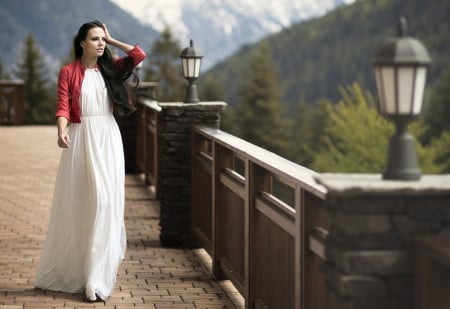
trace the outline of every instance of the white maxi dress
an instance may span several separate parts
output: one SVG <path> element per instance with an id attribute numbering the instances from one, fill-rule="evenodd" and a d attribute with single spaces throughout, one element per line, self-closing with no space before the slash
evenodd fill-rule
<path id="1" fill-rule="evenodd" d="M 123 259 L 126 248 L 126 234 L 124 220 L 124 184 L 125 176 L 123 146 L 121 136 L 101 73 L 96 69 L 86 69 L 80 96 L 81 123 L 73 123 L 69 125 L 70 148 L 63 149 L 58 170 L 48 230 L 37 272 L 36 286 L 43 289 L 73 293 L 85 293 L 88 299 L 95 300 L 97 296 L 104 300 L 111 295 L 114 289 L 118 267 Z"/>

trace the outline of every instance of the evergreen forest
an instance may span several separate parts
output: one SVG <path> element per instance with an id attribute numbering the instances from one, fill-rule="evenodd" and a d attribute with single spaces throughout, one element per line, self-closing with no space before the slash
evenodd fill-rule
<path id="1" fill-rule="evenodd" d="M 419 120 L 411 124 L 409 130 L 417 138 L 417 148 L 420 165 L 424 173 L 450 173 L 450 122 L 450 66 L 448 33 L 450 33 L 450 2 L 442 0 L 423 1 L 417 0 L 359 0 L 352 5 L 341 7 L 324 16 L 293 26 L 252 45 L 245 46 L 233 56 L 219 64 L 204 74 L 199 89 L 208 88 L 213 84 L 220 85 L 224 89 L 214 95 L 210 92 L 202 99 L 223 100 L 229 104 L 223 115 L 222 129 L 249 140 L 300 164 L 320 172 L 380 173 L 384 169 L 389 138 L 394 132 L 394 125 L 380 115 L 372 59 L 376 50 L 387 38 L 396 36 L 396 24 L 401 15 L 407 19 L 407 35 L 418 39 L 427 47 L 432 59 L 427 78 L 427 85 L 423 111 Z M 277 88 L 281 96 L 277 102 L 266 101 L 278 105 L 272 117 L 279 117 L 282 121 L 266 121 L 268 106 L 262 107 L 261 100 L 252 99 L 242 87 L 253 87 L 253 92 L 265 92 L 256 87 L 270 89 Z M 268 137 L 260 138 L 265 134 L 272 134 L 275 139 L 288 141 L 288 147 L 281 149 L 277 144 L 267 145 Z M 266 49 L 265 56 L 272 59 L 262 61 L 260 49 Z M 267 70 L 254 68 L 256 58 L 259 66 L 270 66 Z M 264 72 L 272 77 L 266 78 L 264 83 L 258 75 Z M 282 123 L 284 136 L 280 136 L 280 126 L 273 123 Z M 256 117 L 260 123 L 253 123 Z"/>
<path id="2" fill-rule="evenodd" d="M 423 112 L 420 118 L 409 126 L 409 131 L 415 136 L 420 164 L 423 173 L 450 173 L 450 63 L 448 55 L 450 23 L 450 2 L 443 0 L 357 0 L 354 4 L 336 9 L 326 15 L 291 27 L 251 45 L 245 46 L 233 56 L 206 72 L 202 72 L 198 82 L 201 101 L 224 101 L 229 104 L 222 114 L 222 129 L 318 172 L 382 173 L 385 163 L 389 138 L 394 133 L 394 125 L 380 114 L 371 61 L 374 51 L 387 38 L 395 35 L 395 25 L 399 16 L 406 16 L 408 23 L 408 34 L 419 39 L 427 47 L 433 62 L 429 71 Z M 23 52 L 18 57 L 15 76 L 4 76 L 0 60 L 0 76 L 5 79 L 18 78 L 25 80 L 26 124 L 50 124 L 54 123 L 55 84 L 45 78 L 46 67 L 32 35 L 24 42 Z M 186 81 L 181 77 L 179 54 L 182 49 L 168 27 L 147 49 L 150 60 L 142 72 L 141 80 L 158 82 L 158 100 L 164 102 L 183 100 Z"/>

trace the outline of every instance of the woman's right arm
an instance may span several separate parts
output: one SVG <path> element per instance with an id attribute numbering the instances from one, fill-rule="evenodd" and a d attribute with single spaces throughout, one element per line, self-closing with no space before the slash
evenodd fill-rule
<path id="1" fill-rule="evenodd" d="M 63 68 L 60 71 L 58 79 L 57 100 L 56 122 L 58 131 L 58 146 L 61 148 L 70 148 L 70 139 L 67 130 L 69 116 L 69 105 L 70 98 L 69 89 L 68 74 L 67 70 Z"/>
<path id="2" fill-rule="evenodd" d="M 57 117 L 58 140 L 58 146 L 61 148 L 69 148 L 70 146 L 70 138 L 68 134 L 67 129 L 68 122 L 67 118 L 60 116 L 61 117 Z"/>

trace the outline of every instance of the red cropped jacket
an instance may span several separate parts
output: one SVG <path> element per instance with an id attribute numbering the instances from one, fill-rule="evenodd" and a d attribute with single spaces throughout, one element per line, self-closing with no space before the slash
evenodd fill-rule
<path id="1" fill-rule="evenodd" d="M 82 83 L 84 77 L 84 73 L 86 69 L 81 63 L 80 58 L 61 68 L 58 79 L 57 96 L 57 104 L 56 117 L 66 117 L 70 122 L 77 123 L 81 123 L 81 112 L 79 104 L 79 101 Z M 126 54 L 133 59 L 133 65 L 135 66 L 145 59 L 146 55 L 144 51 L 137 45 Z M 123 57 L 116 60 L 116 64 L 120 66 L 123 61 L 124 57 Z"/>

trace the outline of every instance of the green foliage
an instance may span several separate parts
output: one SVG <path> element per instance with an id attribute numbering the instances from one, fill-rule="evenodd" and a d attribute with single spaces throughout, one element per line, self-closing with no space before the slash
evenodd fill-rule
<path id="1" fill-rule="evenodd" d="M 293 141 L 291 144 L 290 154 L 290 159 L 304 166 L 308 166 L 312 163 L 313 157 L 313 151 L 315 131 L 314 128 L 315 119 L 317 119 L 313 114 L 314 111 L 312 107 L 307 104 L 304 100 L 299 102 L 295 116 L 295 120 L 293 124 Z"/>
<path id="2" fill-rule="evenodd" d="M 150 55 L 151 55 L 150 62 L 144 73 L 144 79 L 148 81 L 157 81 L 159 84 L 157 90 L 157 96 L 158 100 L 163 102 L 182 101 L 184 98 L 186 83 L 180 70 L 180 61 L 179 57 L 181 50 L 180 44 L 177 40 L 173 38 L 170 28 L 167 27 L 161 34 L 160 38 L 154 41 Z"/>
<path id="3" fill-rule="evenodd" d="M 50 97 L 50 92 L 48 86 L 48 81 L 45 77 L 48 72 L 42 57 L 41 53 L 36 45 L 33 36 L 29 35 L 26 39 L 20 60 L 17 64 L 16 76 L 20 79 L 24 80 L 25 84 L 25 123 L 30 124 L 46 124 L 53 123 L 55 107 L 54 106 L 54 98 Z"/>
<path id="4" fill-rule="evenodd" d="M 446 173 L 450 173 L 450 130 L 446 130 L 437 138 L 433 139 L 429 147 L 427 148 L 431 149 L 432 153 L 433 162 L 436 166 L 437 171 L 433 170 L 426 170 L 426 172 L 433 173 L 431 172 Z"/>
<path id="5" fill-rule="evenodd" d="M 219 83 L 214 79 L 210 76 L 208 76 L 199 81 L 199 86 L 200 100 L 203 101 L 223 101 L 224 99 L 224 93 L 223 89 Z"/>
<path id="6" fill-rule="evenodd" d="M 216 80 L 211 77 L 206 77 L 204 78 L 200 77 L 199 83 L 199 95 L 201 101 L 224 101 L 224 93 L 222 88 L 220 84 Z M 221 116 L 220 125 L 221 129 L 230 133 L 234 134 L 236 131 L 234 124 L 234 120 L 233 113 L 232 109 L 226 108 L 221 112 Z"/>
<path id="7" fill-rule="evenodd" d="M 315 153 L 312 168 L 321 172 L 351 172 L 356 173 L 375 172 L 381 172 L 384 166 L 387 144 L 390 136 L 393 132 L 393 126 L 380 115 L 374 103 L 374 100 L 370 93 L 363 91 L 357 82 L 352 85 L 345 88 L 341 88 L 342 98 L 335 106 L 329 106 L 329 123 L 324 129 L 324 134 L 323 141 L 320 148 Z"/>
<path id="8" fill-rule="evenodd" d="M 443 75 L 432 90 L 432 94 L 428 102 L 424 107 L 424 121 L 428 126 L 428 130 L 423 135 L 421 140 L 425 143 L 429 143 L 431 139 L 440 136 L 445 131 L 450 129 L 450 121 L 449 123 L 450 115 L 450 69 Z"/>
<path id="9" fill-rule="evenodd" d="M 326 128 L 329 121 L 329 115 L 331 114 L 332 102 L 326 99 L 322 99 L 311 105 L 307 104 L 307 102 L 303 100 L 299 103 L 294 117 L 295 119 L 293 126 L 293 138 L 290 144 L 290 150 L 289 159 L 290 159 L 304 166 L 310 166 L 314 159 L 315 154 L 321 149 L 325 135 L 324 128 Z"/>
<path id="10" fill-rule="evenodd" d="M 238 135 L 238 133 L 236 125 L 234 109 L 232 107 L 228 106 L 221 112 L 220 129 L 234 135 Z"/>
<path id="11" fill-rule="evenodd" d="M 287 138 L 290 132 L 290 124 L 287 120 L 282 118 L 284 106 L 282 104 L 280 98 L 280 89 L 278 84 L 276 71 L 267 45 L 263 43 L 256 51 L 245 73 L 245 80 L 240 90 L 241 98 L 235 119 L 238 126 L 238 135 L 242 138 L 257 145 L 272 151 L 281 155 L 286 155 L 288 151 L 288 142 Z"/>
<path id="12" fill-rule="evenodd" d="M 422 173 L 427 174 L 436 174 L 441 173 L 442 167 L 436 164 L 436 157 L 439 153 L 438 148 L 440 144 L 436 143 L 433 146 L 429 144 L 426 145 L 420 142 L 421 137 L 427 132 L 428 128 L 426 124 L 422 121 L 415 121 L 411 123 L 408 128 L 408 132 L 415 138 L 416 142 L 416 148 L 418 160 L 418 163 Z"/>

